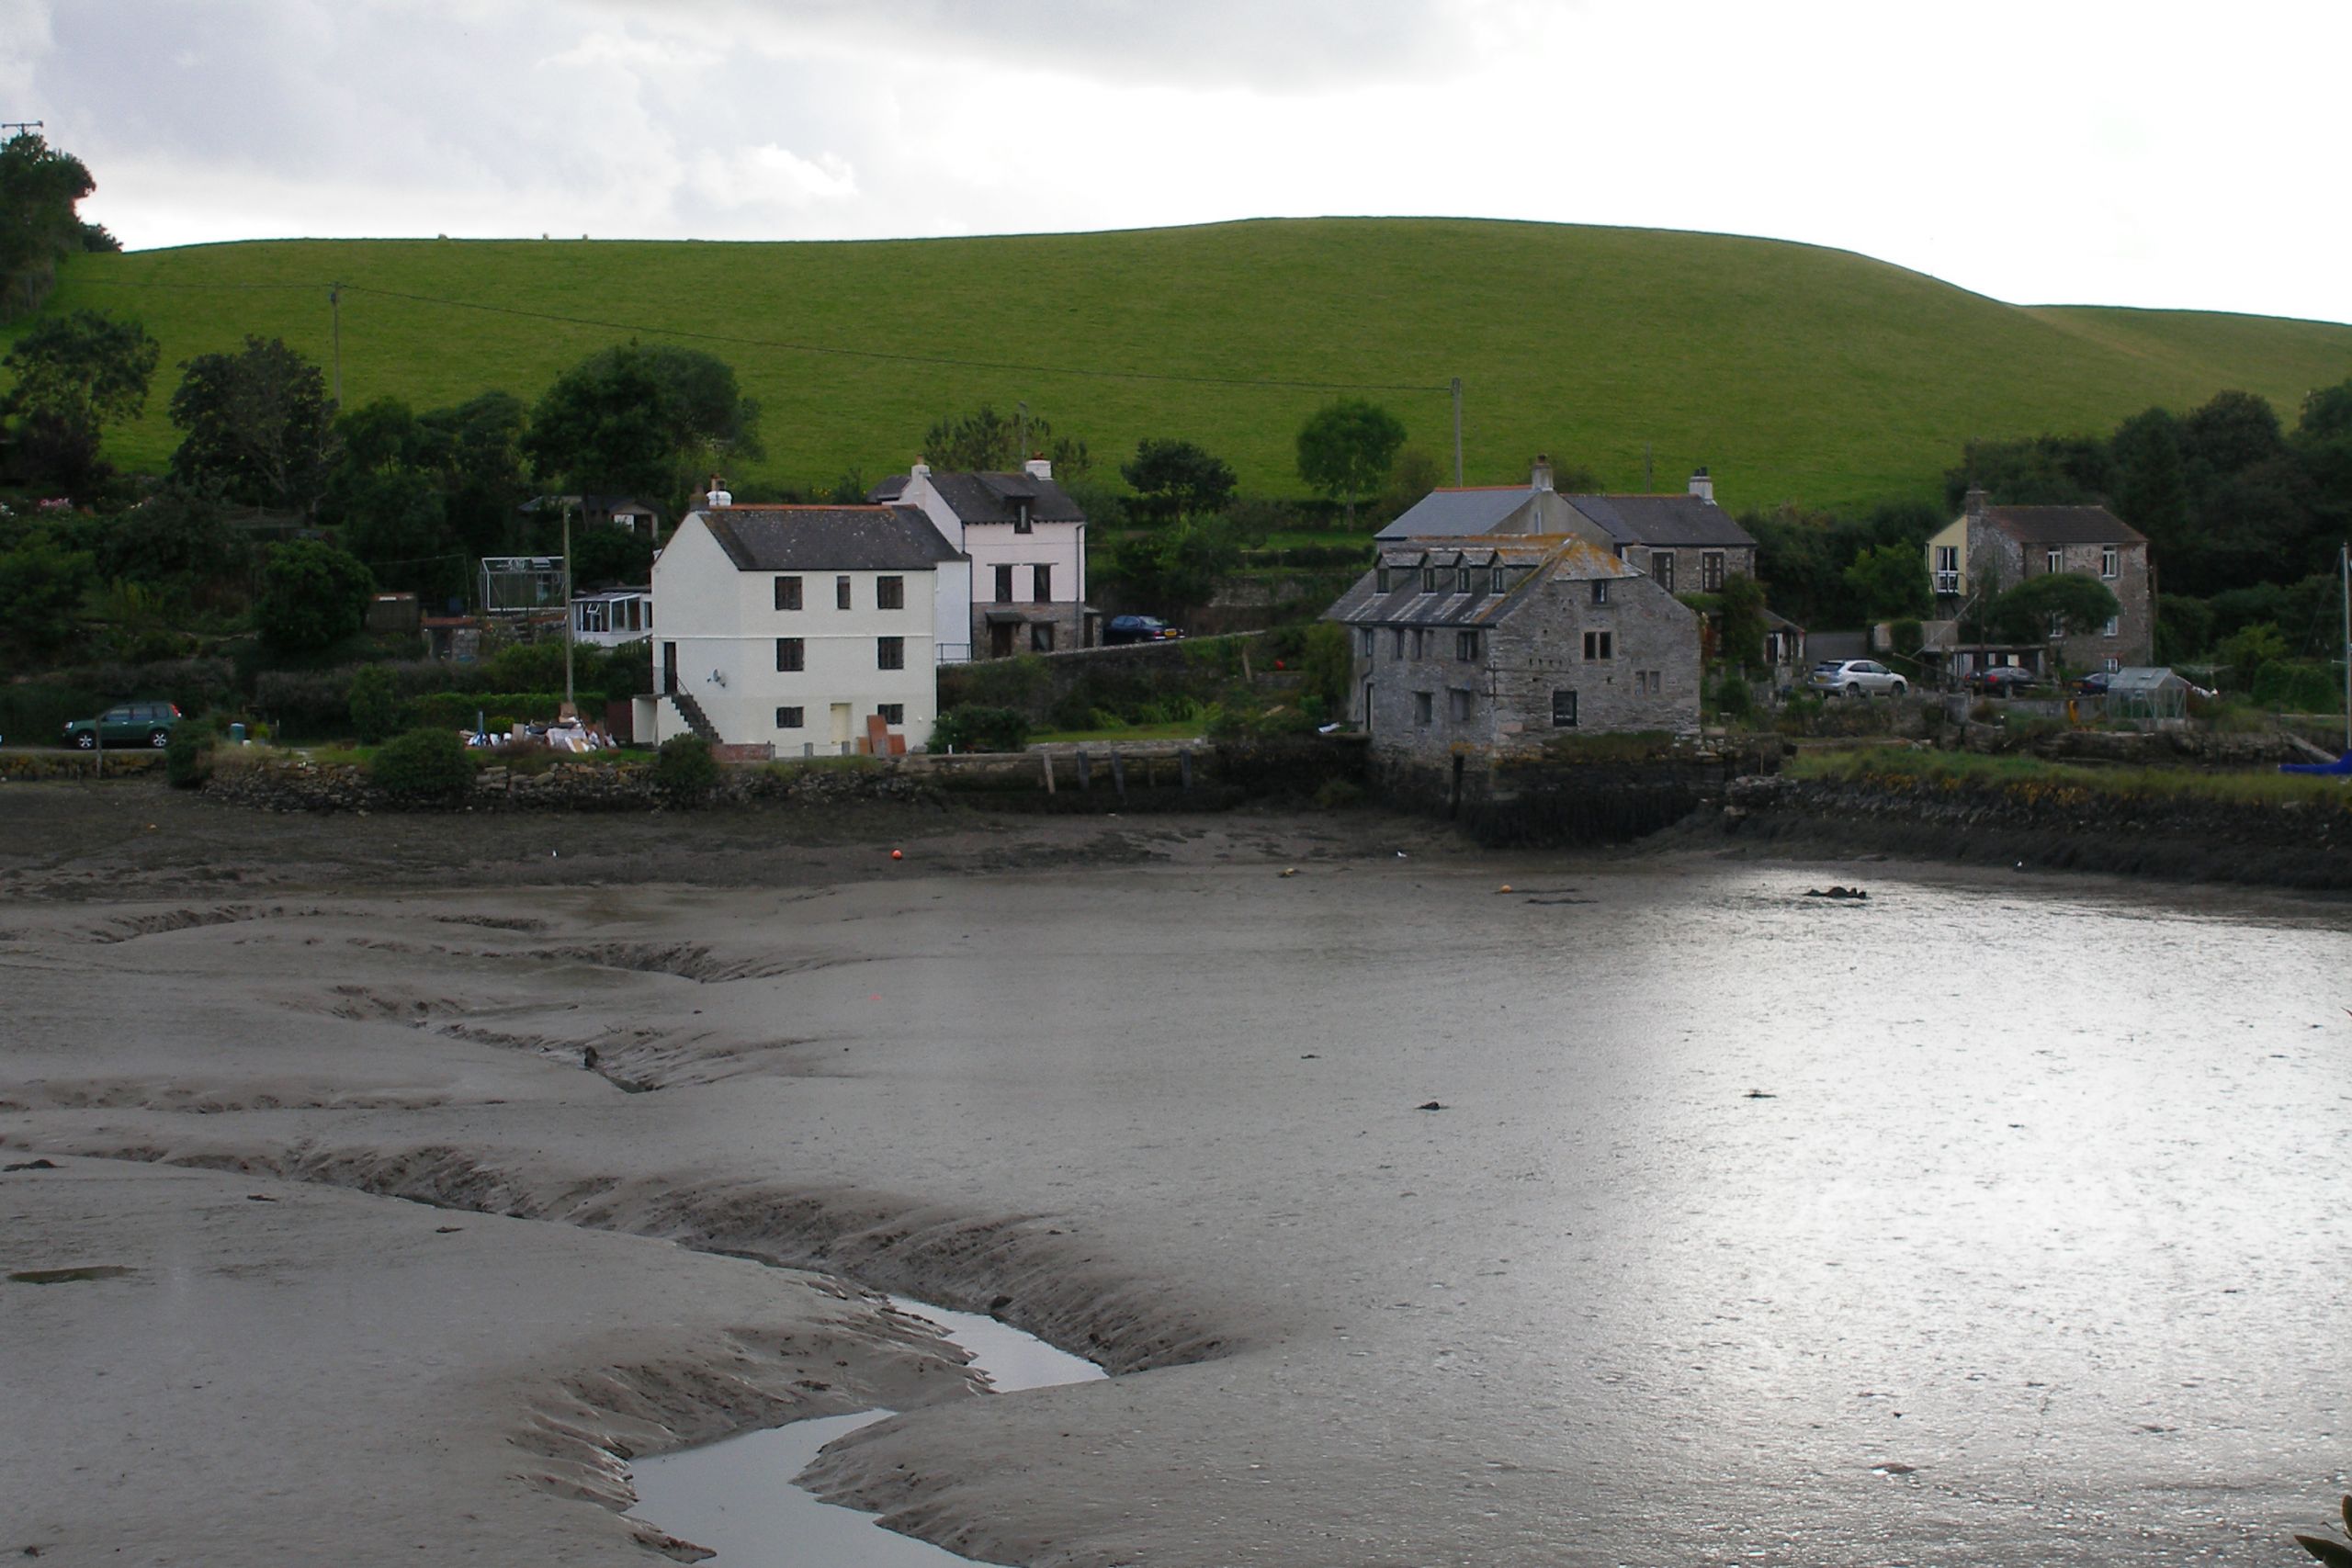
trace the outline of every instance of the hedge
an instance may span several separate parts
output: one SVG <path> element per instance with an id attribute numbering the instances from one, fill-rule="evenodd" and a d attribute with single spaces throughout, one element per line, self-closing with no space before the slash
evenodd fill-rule
<path id="1" fill-rule="evenodd" d="M 547 721 L 556 717 L 564 700 L 560 692 L 505 693 L 442 692 L 413 699 L 401 709 L 401 723 L 405 728 L 470 728 L 479 716 L 495 713 L 524 720 Z"/>

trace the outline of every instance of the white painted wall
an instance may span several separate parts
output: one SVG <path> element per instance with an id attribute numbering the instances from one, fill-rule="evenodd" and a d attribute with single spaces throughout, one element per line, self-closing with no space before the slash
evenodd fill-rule
<path id="1" fill-rule="evenodd" d="M 971 557 L 961 615 L 955 624 L 969 629 L 973 603 L 994 604 L 995 566 L 1004 564 L 1014 566 L 1014 604 L 1034 602 L 1032 566 L 1042 564 L 1049 567 L 1051 603 L 1067 606 L 1082 604 L 1087 594 L 1084 522 L 1034 523 L 1031 533 L 1020 534 L 1009 524 L 964 525 L 931 481 L 928 465 L 915 464 L 897 503 L 921 508 L 951 546 Z M 950 624 L 944 612 L 939 621 L 942 641 L 963 641 L 945 634 Z M 1050 469 L 1038 477 L 1050 478 Z"/>
<path id="2" fill-rule="evenodd" d="M 779 757 L 797 756 L 812 741 L 820 752 L 832 750 L 831 707 L 848 705 L 851 738 L 864 738 L 867 717 L 887 703 L 903 706 L 904 719 L 894 727 L 913 751 L 926 744 L 936 717 L 934 572 L 800 571 L 803 608 L 797 612 L 775 609 L 774 572 L 739 570 L 695 512 L 681 524 L 655 566 L 652 583 L 657 626 L 652 648 L 655 684 L 660 687 L 664 644 L 676 644 L 680 688 L 695 697 L 726 743 L 774 743 Z M 787 636 L 803 639 L 803 669 L 796 673 L 775 670 L 775 641 Z M 876 607 L 877 579 L 887 575 L 903 579 L 904 607 L 887 611 Z M 876 640 L 892 635 L 904 640 L 903 669 L 878 668 Z M 803 709 L 804 725 L 795 730 L 778 728 L 775 710 L 790 705 Z M 655 741 L 682 730 L 664 705 Z M 851 581 L 852 609 L 836 608 L 836 578 Z"/>

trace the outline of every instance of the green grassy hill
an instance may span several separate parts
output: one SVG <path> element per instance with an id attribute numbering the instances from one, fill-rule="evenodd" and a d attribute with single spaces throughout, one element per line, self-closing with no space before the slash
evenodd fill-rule
<path id="1" fill-rule="evenodd" d="M 113 440 L 118 462 L 153 469 L 175 444 L 164 411 L 181 360 L 260 333 L 330 360 L 329 282 L 344 282 L 340 360 L 346 404 L 391 393 L 422 410 L 500 387 L 533 400 L 561 367 L 628 333 L 548 318 L 625 322 L 718 352 L 762 404 L 768 458 L 732 476 L 739 484 L 825 482 L 854 465 L 871 479 L 904 467 L 935 416 L 1023 399 L 1112 468 L 1146 434 L 1193 438 L 1234 462 L 1250 491 L 1296 494 L 1291 445 L 1299 423 L 1331 390 L 1257 382 L 1368 383 L 1430 389 L 1369 392 L 1405 421 L 1412 445 L 1450 463 L 1449 377 L 1464 378 L 1469 481 L 1514 480 L 1535 451 L 1594 468 L 1611 488 L 1641 488 L 1648 451 L 1658 489 L 1677 489 L 1696 463 L 1711 464 L 1727 504 L 1840 504 L 1929 494 L 1966 439 L 2105 429 L 2152 402 L 2184 410 L 2227 388 L 2265 393 L 2290 422 L 2305 389 L 2352 377 L 2352 326 L 2188 312 L 2007 306 L 1863 256 L 1792 243 L 1692 233 L 1442 220 L 1314 220 L 1107 233 L 871 243 L 265 242 L 74 258 L 50 306 L 138 315 L 164 343 L 164 365 L 146 420 Z"/>

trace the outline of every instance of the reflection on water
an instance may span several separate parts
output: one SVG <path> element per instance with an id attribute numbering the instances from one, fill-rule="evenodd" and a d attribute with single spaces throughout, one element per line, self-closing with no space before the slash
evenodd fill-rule
<path id="1" fill-rule="evenodd" d="M 713 1551 L 717 1568 L 960 1568 L 970 1561 L 921 1540 L 881 1529 L 871 1515 L 821 1502 L 791 1482 L 831 1441 L 894 1414 L 879 1409 L 757 1431 L 675 1454 L 638 1461 L 632 1471 L 639 1501 L 628 1512 L 672 1534 Z M 897 1310 L 939 1325 L 999 1393 L 1103 1377 L 1101 1368 L 989 1318 L 893 1297 Z"/>

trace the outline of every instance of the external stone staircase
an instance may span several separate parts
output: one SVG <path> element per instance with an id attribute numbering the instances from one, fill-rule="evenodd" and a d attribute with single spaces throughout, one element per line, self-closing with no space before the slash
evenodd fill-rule
<path id="1" fill-rule="evenodd" d="M 693 733 L 715 748 L 722 744 L 719 735 L 705 711 L 692 694 L 684 690 L 673 689 L 666 694 Z"/>

